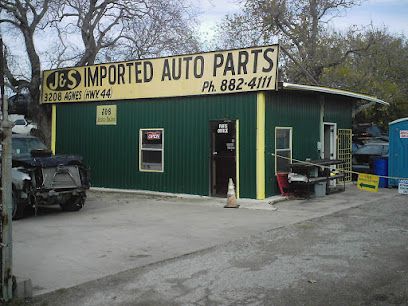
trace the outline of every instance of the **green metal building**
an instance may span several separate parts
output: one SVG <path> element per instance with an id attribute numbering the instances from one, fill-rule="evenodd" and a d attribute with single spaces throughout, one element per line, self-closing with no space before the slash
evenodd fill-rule
<path id="1" fill-rule="evenodd" d="M 56 153 L 80 153 L 92 170 L 92 186 L 99 187 L 145 190 L 203 195 L 226 194 L 227 178 L 233 176 L 239 197 L 261 199 L 278 193 L 275 174 L 276 170 L 275 157 L 276 150 L 285 156 L 302 160 L 307 158 L 316 159 L 324 156 L 324 129 L 332 128 L 331 134 L 336 136 L 338 130 L 351 129 L 354 98 L 333 91 L 332 95 L 315 90 L 287 90 L 283 88 L 278 91 L 216 95 L 134 100 L 109 102 L 117 107 L 117 125 L 95 125 L 96 105 L 105 105 L 98 102 L 57 104 L 55 108 L 56 126 Z M 140 169 L 140 133 L 145 130 L 152 131 L 162 130 L 162 171 L 144 171 Z M 221 152 L 216 137 L 224 137 L 218 141 L 223 143 L 225 147 L 230 144 L 223 156 L 213 154 Z M 217 133 L 219 124 L 227 124 L 228 133 Z M 279 148 L 275 138 L 284 142 Z M 337 148 L 326 154 L 336 154 Z M 284 139 L 288 132 L 290 139 Z M 326 143 L 331 136 L 326 136 Z"/>
<path id="2" fill-rule="evenodd" d="M 212 196 L 226 195 L 228 178 L 233 179 L 238 197 L 262 199 L 279 193 L 276 178 L 276 171 L 287 171 L 288 163 L 293 159 L 342 158 L 351 166 L 351 141 L 352 111 L 361 100 L 382 103 L 382 101 L 368 96 L 327 88 L 281 83 L 275 88 L 223 94 L 216 93 L 166 97 L 154 97 L 130 99 L 112 99 L 101 101 L 80 101 L 76 103 L 53 103 L 53 120 L 52 147 L 55 153 L 69 153 L 82 155 L 92 171 L 92 186 L 97 187 L 154 191 Z M 287 157 L 278 159 L 276 155 Z"/>

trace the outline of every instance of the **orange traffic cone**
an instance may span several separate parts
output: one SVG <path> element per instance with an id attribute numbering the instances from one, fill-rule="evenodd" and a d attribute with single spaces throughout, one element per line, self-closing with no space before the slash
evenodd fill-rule
<path id="1" fill-rule="evenodd" d="M 227 197 L 227 204 L 223 207 L 226 208 L 238 208 L 239 206 L 237 203 L 237 201 L 235 193 L 235 187 L 232 178 L 229 178 L 228 188 Z"/>

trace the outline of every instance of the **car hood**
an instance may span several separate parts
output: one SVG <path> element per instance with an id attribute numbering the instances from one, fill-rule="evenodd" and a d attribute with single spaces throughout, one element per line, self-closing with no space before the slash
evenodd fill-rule
<path id="1" fill-rule="evenodd" d="M 82 157 L 75 155 L 53 155 L 49 156 L 40 156 L 36 157 L 24 156 L 13 156 L 12 161 L 13 167 L 23 166 L 24 167 L 40 167 L 44 168 L 51 167 L 55 167 L 61 165 L 78 165 L 82 164 Z"/>

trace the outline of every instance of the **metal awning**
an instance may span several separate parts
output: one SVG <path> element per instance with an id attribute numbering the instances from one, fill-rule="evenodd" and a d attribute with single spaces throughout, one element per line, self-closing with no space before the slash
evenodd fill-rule
<path id="1" fill-rule="evenodd" d="M 319 92 L 329 94 L 341 95 L 371 102 L 372 103 L 378 103 L 384 105 L 389 106 L 389 103 L 384 101 L 377 98 L 362 94 L 360 94 L 343 90 L 324 87 L 305 85 L 288 83 L 284 82 L 279 82 L 279 88 L 290 90 L 306 91 L 313 92 Z"/>

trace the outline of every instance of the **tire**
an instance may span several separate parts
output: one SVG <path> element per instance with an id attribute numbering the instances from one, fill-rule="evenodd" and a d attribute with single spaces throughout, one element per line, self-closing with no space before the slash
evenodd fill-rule
<path id="1" fill-rule="evenodd" d="M 60 205 L 63 211 L 68 211 L 72 212 L 75 211 L 79 211 L 84 206 L 85 200 L 85 195 L 81 194 L 82 195 L 74 196 L 73 196 L 64 203 Z"/>
<path id="2" fill-rule="evenodd" d="M 12 197 L 12 219 L 14 220 L 21 219 L 25 214 L 25 209 L 26 207 L 25 202 L 24 202 L 20 199 L 18 199 L 17 193 L 14 191 L 13 190 Z"/>

